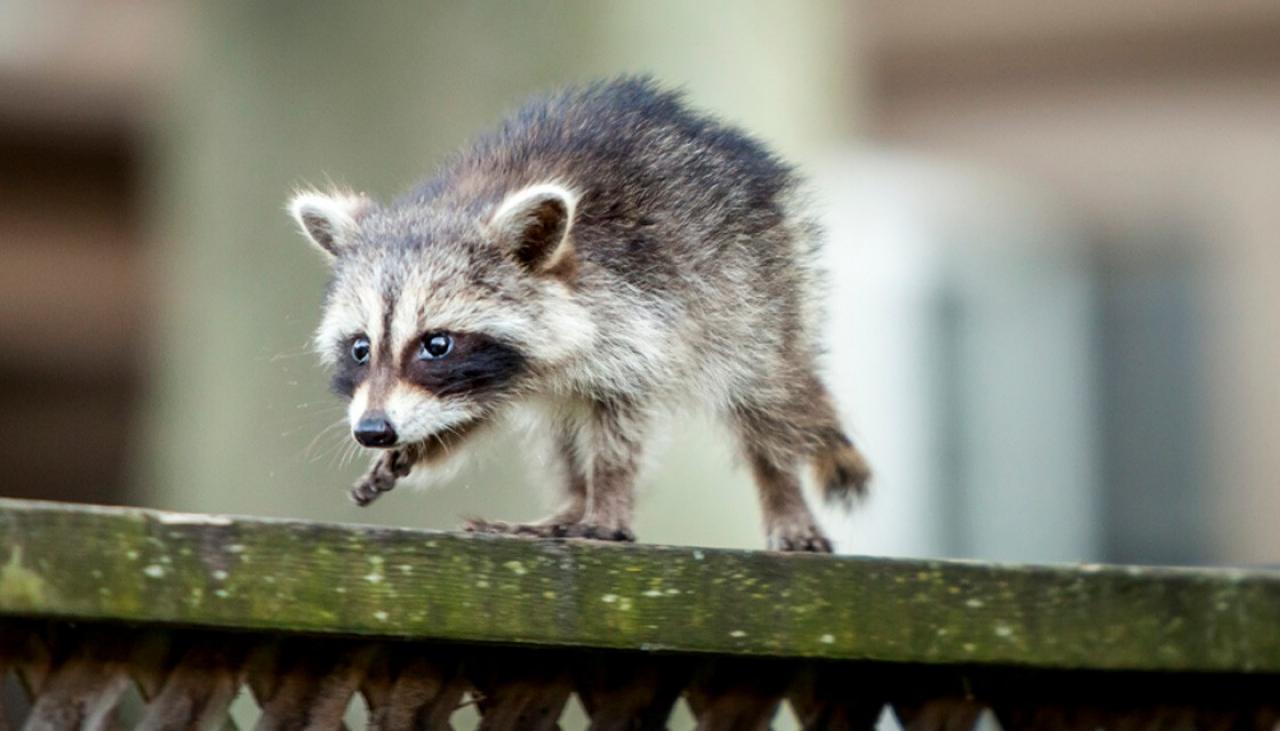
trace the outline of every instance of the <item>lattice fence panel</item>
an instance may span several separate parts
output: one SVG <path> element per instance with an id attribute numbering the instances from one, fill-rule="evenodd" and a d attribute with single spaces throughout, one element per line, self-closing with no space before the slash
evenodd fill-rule
<path id="1" fill-rule="evenodd" d="M 258 710 L 253 729 L 347 729 L 344 718 L 359 717 L 368 729 L 445 729 L 477 726 L 486 729 L 560 729 L 571 698 L 586 713 L 591 729 L 663 729 L 678 701 L 688 704 L 700 729 L 770 729 L 782 708 L 806 729 L 873 729 L 886 706 L 908 731 L 968 731 L 986 711 L 1005 729 L 1188 729 L 1260 731 L 1278 728 L 1280 685 L 1272 676 L 1197 676 L 1051 672 L 993 668 L 949 668 L 848 663 L 820 663 L 752 658 L 518 648 L 227 633 L 5 621 L 0 628 L 0 689 L 0 730 L 237 729 L 229 710 L 238 693 L 249 692 Z M 353 702 L 365 712 L 351 713 Z"/>

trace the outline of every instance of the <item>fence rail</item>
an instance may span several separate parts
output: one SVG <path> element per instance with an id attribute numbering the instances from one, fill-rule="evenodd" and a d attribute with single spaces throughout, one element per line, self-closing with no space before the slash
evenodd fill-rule
<path id="1" fill-rule="evenodd" d="M 542 541 L 381 528 L 0 500 L 0 678 L 23 691 L 1 693 L 0 721 L 36 729 L 113 728 L 123 699 L 137 696 L 136 724 L 149 729 L 222 728 L 232 699 L 245 687 L 261 709 L 258 728 L 338 728 L 352 696 L 364 696 L 370 728 L 446 729 L 460 706 L 474 703 L 483 728 L 555 728 L 570 695 L 575 695 L 596 729 L 663 728 L 673 706 L 683 698 L 702 728 L 766 728 L 784 701 L 805 728 L 870 728 L 887 705 L 907 728 L 966 729 L 988 708 L 1003 728 L 1149 728 L 1272 729 L 1280 716 L 1280 574 L 1262 571 L 1001 565 Z"/>

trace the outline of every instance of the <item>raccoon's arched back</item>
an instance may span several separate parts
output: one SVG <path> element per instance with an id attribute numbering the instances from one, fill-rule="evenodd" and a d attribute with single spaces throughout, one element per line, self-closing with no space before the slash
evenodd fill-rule
<path id="1" fill-rule="evenodd" d="M 771 227 L 783 214 L 779 202 L 796 181 L 792 169 L 749 135 L 687 105 L 681 92 L 663 88 L 648 77 L 630 76 L 581 86 L 533 99 L 444 165 L 440 173 L 411 192 L 402 202 L 420 205 L 446 196 L 451 204 L 493 205 L 511 191 L 532 184 L 558 181 L 584 193 L 581 211 L 585 223 L 610 222 L 652 223 L 655 217 L 676 215 L 685 226 L 694 218 L 700 226 Z"/>

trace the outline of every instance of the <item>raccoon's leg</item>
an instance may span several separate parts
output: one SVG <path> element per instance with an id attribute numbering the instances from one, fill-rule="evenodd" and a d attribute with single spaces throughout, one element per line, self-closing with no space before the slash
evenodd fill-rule
<path id="1" fill-rule="evenodd" d="M 831 552 L 831 544 L 818 525 L 804 498 L 798 472 L 802 460 L 812 453 L 808 437 L 811 431 L 807 423 L 811 420 L 803 411 L 815 405 L 808 401 L 797 403 L 787 399 L 768 404 L 740 405 L 732 411 L 730 420 L 738 432 L 745 456 L 757 484 L 768 548 L 772 550 L 789 551 Z"/>
<path id="2" fill-rule="evenodd" d="M 586 510 L 580 521 L 565 525 L 564 536 L 633 542 L 634 487 L 640 470 L 642 453 L 649 420 L 646 411 L 630 399 L 601 400 L 593 404 L 583 437 L 579 442 L 587 450 L 586 471 L 588 475 Z"/>
<path id="3" fill-rule="evenodd" d="M 560 526 L 581 522 L 587 510 L 588 492 L 588 479 L 577 443 L 578 429 L 573 425 L 567 423 L 561 425 L 558 431 L 556 448 L 561 461 L 564 474 L 564 484 L 561 505 L 553 514 L 539 521 L 539 525 Z"/>
<path id="4" fill-rule="evenodd" d="M 646 421 L 642 411 L 621 399 L 593 403 L 587 416 L 578 426 L 566 425 L 562 430 L 561 448 L 569 473 L 567 501 L 560 511 L 536 523 L 516 524 L 472 518 L 466 522 L 465 529 L 474 532 L 503 533 L 550 538 L 559 537 L 623 541 L 635 541 L 631 526 L 633 511 L 633 489 L 638 470 Z"/>
<path id="5" fill-rule="evenodd" d="M 832 549 L 831 543 L 820 528 L 805 502 L 794 461 L 782 466 L 768 454 L 769 450 L 748 447 L 748 457 L 757 485 L 764 518 L 767 546 L 770 550 L 830 553 Z"/>
<path id="6" fill-rule="evenodd" d="M 828 503 L 849 509 L 855 499 L 864 495 L 872 474 L 867 460 L 845 434 L 828 391 L 816 375 L 810 375 L 803 383 L 803 393 L 807 394 L 807 407 L 797 425 L 806 432 L 805 444 L 806 452 L 823 499 Z"/>
<path id="7" fill-rule="evenodd" d="M 555 445 L 556 455 L 561 462 L 564 480 L 560 507 L 551 515 L 537 522 L 525 524 L 470 518 L 464 527 L 471 532 L 504 533 L 550 538 L 566 535 L 567 526 L 582 522 L 587 506 L 588 481 L 577 445 L 577 426 L 567 421 L 558 425 Z"/>

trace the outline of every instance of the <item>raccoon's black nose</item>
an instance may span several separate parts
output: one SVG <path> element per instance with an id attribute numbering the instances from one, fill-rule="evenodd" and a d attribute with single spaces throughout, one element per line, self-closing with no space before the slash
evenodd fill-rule
<path id="1" fill-rule="evenodd" d="M 382 413 L 368 414 L 356 425 L 353 431 L 354 438 L 362 445 L 368 447 L 383 447 L 395 445 L 397 438 L 396 432 L 391 424 Z"/>

